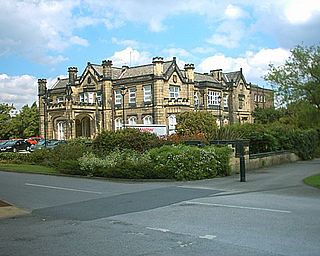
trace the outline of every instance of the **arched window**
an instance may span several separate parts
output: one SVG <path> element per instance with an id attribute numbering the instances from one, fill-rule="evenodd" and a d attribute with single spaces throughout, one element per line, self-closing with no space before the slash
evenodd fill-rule
<path id="1" fill-rule="evenodd" d="M 153 124 L 153 120 L 152 116 L 148 115 L 144 117 L 143 120 L 143 124 L 148 125 Z"/>
<path id="2" fill-rule="evenodd" d="M 137 123 L 137 117 L 133 116 L 131 116 L 128 120 L 128 124 L 131 125 L 136 125 Z"/>
<path id="3" fill-rule="evenodd" d="M 198 94 L 196 91 L 194 94 L 194 107 L 197 108 L 199 103 Z"/>
<path id="4" fill-rule="evenodd" d="M 168 120 L 169 128 L 169 134 L 173 134 L 175 133 L 176 123 L 177 125 L 176 120 L 176 115 L 172 114 L 173 115 L 170 115 L 168 119 L 170 120 Z"/>
<path id="5" fill-rule="evenodd" d="M 122 129 L 123 125 L 122 119 L 121 118 L 117 118 L 116 120 L 115 118 L 115 130 L 117 130 Z"/>
<path id="6" fill-rule="evenodd" d="M 60 140 L 65 140 L 65 121 L 59 121 L 57 124 L 57 139 Z"/>

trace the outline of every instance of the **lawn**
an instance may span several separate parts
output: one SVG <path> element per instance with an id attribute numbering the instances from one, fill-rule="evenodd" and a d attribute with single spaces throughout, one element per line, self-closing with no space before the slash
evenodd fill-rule
<path id="1" fill-rule="evenodd" d="M 304 179 L 304 183 L 306 184 L 320 189 L 320 174 L 316 174 L 318 175 L 311 176 Z"/>
<path id="2" fill-rule="evenodd" d="M 8 164 L 0 163 L 0 170 L 4 171 L 21 172 L 28 173 L 47 174 L 58 174 L 58 173 L 54 168 L 50 167 L 42 166 L 38 165 L 24 164 Z"/>

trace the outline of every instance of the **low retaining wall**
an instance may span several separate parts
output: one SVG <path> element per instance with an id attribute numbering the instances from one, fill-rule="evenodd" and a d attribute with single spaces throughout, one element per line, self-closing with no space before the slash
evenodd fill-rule
<path id="1" fill-rule="evenodd" d="M 298 161 L 299 157 L 295 154 L 290 152 L 273 152 L 275 153 L 260 154 L 254 155 L 248 156 L 250 155 L 245 155 L 245 160 L 246 170 L 252 170 L 270 166 L 278 165 L 280 164 Z M 239 173 L 240 171 L 240 167 L 239 158 L 234 155 L 233 155 L 230 160 L 231 170 L 232 168 L 232 173 Z"/>

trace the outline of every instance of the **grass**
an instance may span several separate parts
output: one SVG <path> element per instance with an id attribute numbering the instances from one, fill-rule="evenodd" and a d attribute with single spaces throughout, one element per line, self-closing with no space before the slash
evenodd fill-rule
<path id="1" fill-rule="evenodd" d="M 44 174 L 58 174 L 58 173 L 54 168 L 50 167 L 42 166 L 38 165 L 24 164 L 8 164 L 0 163 L 0 170 L 4 171 L 17 172 L 29 173 Z"/>
<path id="2" fill-rule="evenodd" d="M 320 174 L 316 174 L 318 175 L 315 175 L 308 177 L 304 179 L 304 183 L 306 184 L 320 189 Z"/>

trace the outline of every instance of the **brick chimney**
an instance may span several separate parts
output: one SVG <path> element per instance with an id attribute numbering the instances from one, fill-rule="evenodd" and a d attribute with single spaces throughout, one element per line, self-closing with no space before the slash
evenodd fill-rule
<path id="1" fill-rule="evenodd" d="M 210 73 L 213 77 L 219 81 L 223 80 L 222 79 L 222 69 L 217 69 L 213 70 L 210 70 Z"/>
<path id="2" fill-rule="evenodd" d="M 111 60 L 104 60 L 102 61 L 103 73 L 103 78 L 111 79 L 112 77 L 112 65 L 113 65 Z"/>
<path id="3" fill-rule="evenodd" d="M 186 73 L 186 78 L 187 78 L 189 82 L 194 82 L 194 68 L 195 70 L 194 64 L 185 64 L 184 69 Z"/>
<path id="4" fill-rule="evenodd" d="M 152 62 L 153 64 L 154 75 L 157 76 L 163 76 L 163 57 L 154 57 Z"/>
<path id="5" fill-rule="evenodd" d="M 46 92 L 46 91 L 47 87 L 46 89 L 47 80 L 45 79 L 38 79 L 38 96 L 44 96 Z"/>
<path id="6" fill-rule="evenodd" d="M 78 73 L 77 67 L 70 67 L 68 68 L 69 78 L 69 84 L 72 86 L 76 85 L 75 84 L 75 82 L 77 78 L 77 71 Z"/>

